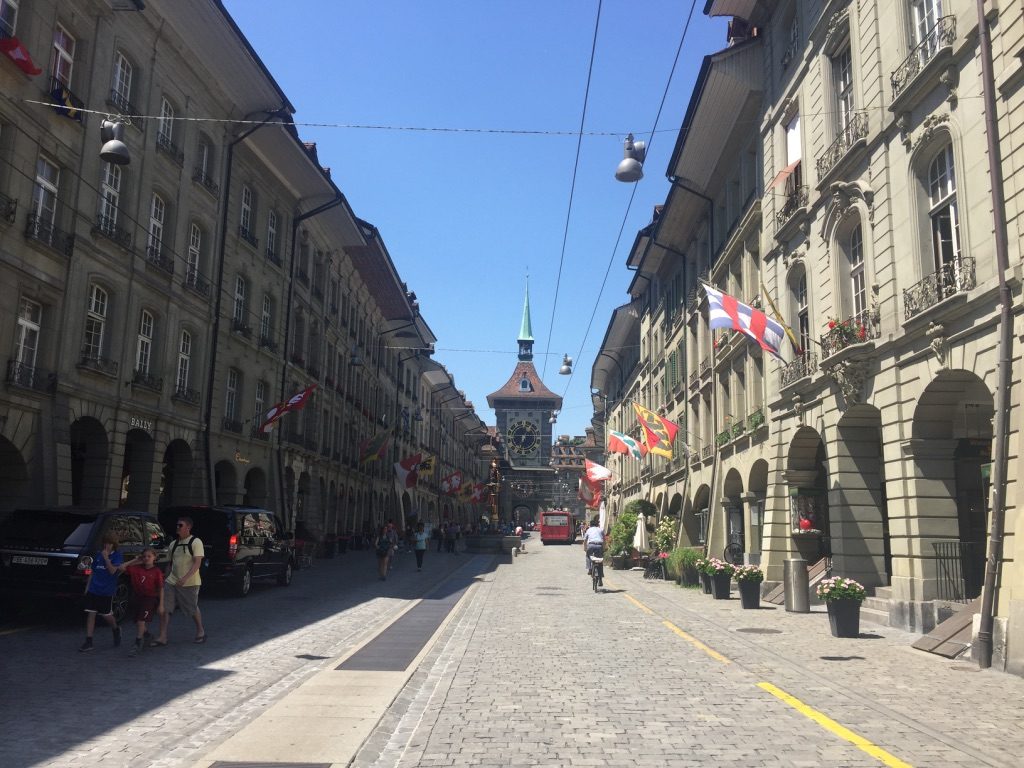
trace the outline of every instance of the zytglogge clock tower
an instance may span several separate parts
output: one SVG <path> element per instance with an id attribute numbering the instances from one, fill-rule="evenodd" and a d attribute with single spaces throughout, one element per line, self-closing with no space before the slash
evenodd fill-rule
<path id="1" fill-rule="evenodd" d="M 495 411 L 497 432 L 503 442 L 502 485 L 499 507 L 499 517 L 520 524 L 531 520 L 538 521 L 541 508 L 550 502 L 555 470 L 550 465 L 552 440 L 550 416 L 562 406 L 562 398 L 548 389 L 540 379 L 533 362 L 533 340 L 528 290 L 527 290 L 518 342 L 518 362 L 514 371 L 503 387 L 487 396 L 488 405 Z"/>

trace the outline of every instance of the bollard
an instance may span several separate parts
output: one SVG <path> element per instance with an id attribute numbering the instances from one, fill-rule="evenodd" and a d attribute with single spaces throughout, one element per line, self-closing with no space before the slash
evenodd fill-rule
<path id="1" fill-rule="evenodd" d="M 789 612 L 799 612 L 806 613 L 810 612 L 809 599 L 809 583 L 806 560 L 798 558 L 784 560 L 784 588 L 785 610 Z"/>

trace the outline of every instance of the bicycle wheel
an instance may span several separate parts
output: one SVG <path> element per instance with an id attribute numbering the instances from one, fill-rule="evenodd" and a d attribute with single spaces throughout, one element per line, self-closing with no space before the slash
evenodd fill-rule
<path id="1" fill-rule="evenodd" d="M 592 586 L 595 593 L 598 591 L 598 584 L 600 579 L 599 574 L 599 566 L 595 563 L 592 568 Z"/>
<path id="2" fill-rule="evenodd" d="M 735 542 L 733 542 L 726 547 L 723 554 L 723 559 L 730 563 L 739 563 L 742 559 L 743 553 L 743 549 L 741 545 Z"/>

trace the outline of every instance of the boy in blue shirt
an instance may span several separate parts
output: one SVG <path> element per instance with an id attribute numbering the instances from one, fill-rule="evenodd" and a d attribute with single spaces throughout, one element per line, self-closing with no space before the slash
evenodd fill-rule
<path id="1" fill-rule="evenodd" d="M 119 647 L 121 638 L 121 632 L 114 618 L 112 610 L 112 600 L 117 590 L 119 566 L 123 563 L 123 555 L 117 550 L 118 540 L 116 535 L 108 532 L 102 538 L 102 548 L 93 559 L 92 568 L 85 590 L 84 608 L 86 615 L 86 639 L 79 648 L 80 652 L 93 651 L 93 637 L 97 613 L 112 629 L 114 646 Z"/>

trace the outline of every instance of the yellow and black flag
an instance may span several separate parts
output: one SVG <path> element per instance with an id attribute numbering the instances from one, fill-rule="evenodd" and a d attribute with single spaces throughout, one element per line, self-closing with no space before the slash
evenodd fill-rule
<path id="1" fill-rule="evenodd" d="M 672 444 L 679 428 L 676 424 L 663 418 L 646 408 L 634 402 L 633 405 L 644 434 L 644 441 L 650 453 L 660 455 L 669 459 L 673 458 Z"/>

